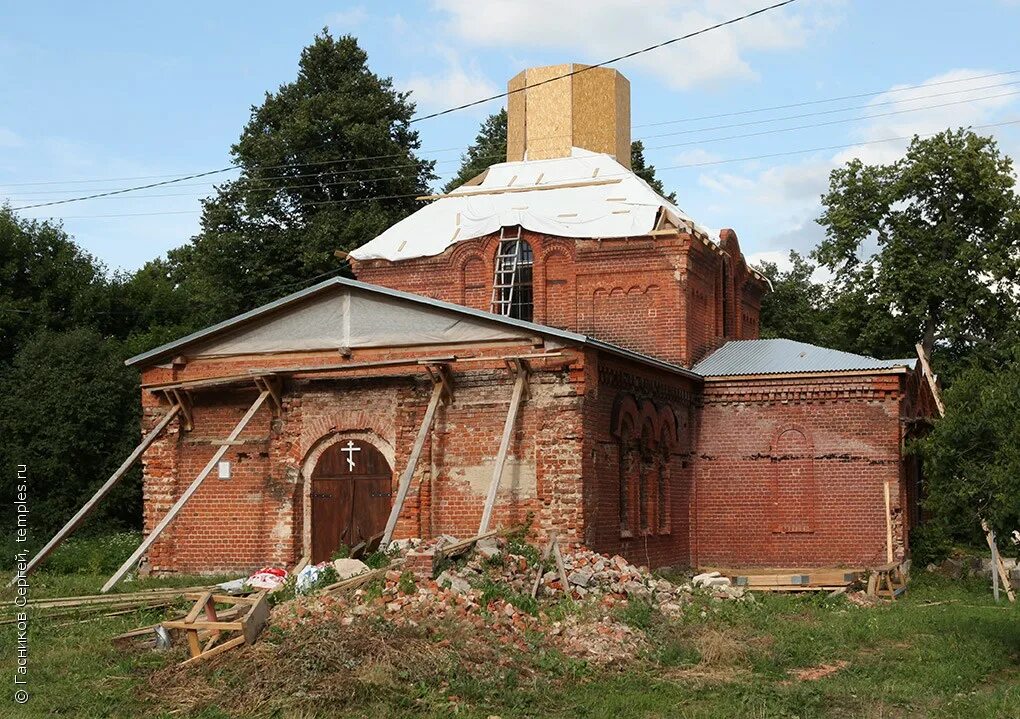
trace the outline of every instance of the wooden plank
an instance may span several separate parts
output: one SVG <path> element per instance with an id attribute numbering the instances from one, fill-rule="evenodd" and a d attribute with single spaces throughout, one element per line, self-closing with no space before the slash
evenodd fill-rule
<path id="1" fill-rule="evenodd" d="M 941 392 L 937 383 L 937 376 L 932 372 L 927 355 L 922 344 L 918 342 L 915 347 L 921 364 L 922 372 L 928 383 L 940 416 L 945 416 L 945 408 L 941 396 Z"/>
<path id="2" fill-rule="evenodd" d="M 202 649 L 200 645 L 197 630 L 189 629 L 186 633 L 190 654 L 192 658 L 196 658 L 202 654 Z"/>
<path id="3" fill-rule="evenodd" d="M 247 614 L 242 622 L 244 626 L 242 630 L 244 640 L 246 644 L 253 644 L 264 628 L 269 619 L 270 611 L 266 592 L 262 592 Z"/>
<path id="4" fill-rule="evenodd" d="M 493 530 L 488 532 L 474 536 L 474 537 L 451 544 L 447 546 L 440 546 L 435 549 L 437 557 L 448 558 L 452 558 L 460 555 L 464 553 L 474 546 L 479 541 L 500 534 L 502 530 Z"/>
<path id="5" fill-rule="evenodd" d="M 179 666 L 184 666 L 189 665 L 203 661 L 245 643 L 245 636 L 239 636 L 223 643 L 207 651 L 182 662 Z"/>
<path id="6" fill-rule="evenodd" d="M 560 550 L 558 541 L 558 537 L 554 531 L 552 534 L 553 548 L 553 554 L 561 582 L 563 586 L 563 590 L 567 597 L 571 597 L 571 591 L 569 582 Z"/>
<path id="7" fill-rule="evenodd" d="M 178 620 L 169 620 L 162 623 L 166 628 L 181 629 L 205 629 L 219 631 L 239 631 L 243 630 L 243 625 L 242 621 L 212 621 L 197 619 L 190 622 Z"/>
<path id="8" fill-rule="evenodd" d="M 981 526 L 986 535 L 986 540 L 992 553 L 993 561 L 992 571 L 998 575 L 1003 585 L 1010 603 L 1015 603 L 1016 599 L 1015 593 L 1011 585 L 1008 573 L 997 549 L 996 538 L 994 532 L 987 523 L 985 519 L 981 519 Z"/>
<path id="9" fill-rule="evenodd" d="M 517 187 L 507 187 L 473 191 L 419 196 L 414 199 L 421 201 L 441 199 L 451 197 L 470 197 L 484 195 L 503 194 L 585 187 L 615 184 L 621 183 L 622 179 L 603 179 L 544 185 L 537 185 Z"/>
<path id="10" fill-rule="evenodd" d="M 141 544 L 106 583 L 101 590 L 105 594 L 132 568 L 174 519 L 224 455 L 228 449 L 229 445 L 221 445 L 203 469 L 150 533 Z M 236 440 L 269 396 L 269 392 L 263 391 L 235 427 L 227 440 Z"/>
<path id="11" fill-rule="evenodd" d="M 424 446 L 430 432 L 436 411 L 444 391 L 442 383 L 436 382 L 433 387 L 433 391 L 423 419 L 410 453 L 407 465 L 399 480 L 397 495 L 395 499 L 385 526 L 380 546 L 384 548 L 389 545 L 412 482 L 413 476 Z"/>
<path id="12" fill-rule="evenodd" d="M 37 554 L 28 564 L 24 572 L 26 576 L 30 573 L 54 551 L 84 520 L 95 508 L 100 501 L 107 495 L 148 448 L 162 433 L 182 408 L 178 404 L 174 404 L 160 421 L 145 437 L 110 477 L 97 491 Z M 11 586 L 15 580 L 11 579 L 7 586 Z"/>
<path id="13" fill-rule="evenodd" d="M 541 582 L 545 572 L 545 564 L 548 560 L 552 551 L 553 545 L 553 539 L 551 536 L 542 554 L 537 573 L 531 592 L 532 598 L 536 598 L 538 590 L 541 586 Z"/>
<path id="14" fill-rule="evenodd" d="M 479 535 L 484 534 L 488 529 L 498 492 L 505 463 L 523 394 L 526 388 L 528 374 L 522 365 L 517 374 L 500 444 L 495 463 L 493 474 L 478 531 Z"/>
<path id="15" fill-rule="evenodd" d="M 886 530 L 886 536 L 887 562 L 893 563 L 894 559 L 893 540 L 892 519 L 891 508 L 890 485 L 887 480 L 884 484 L 884 498 L 885 508 Z"/>
<path id="16" fill-rule="evenodd" d="M 212 597 L 212 591 L 207 591 L 198 597 L 192 608 L 186 616 L 184 620 L 185 623 L 190 623 L 195 621 L 206 606 L 209 601 Z"/>

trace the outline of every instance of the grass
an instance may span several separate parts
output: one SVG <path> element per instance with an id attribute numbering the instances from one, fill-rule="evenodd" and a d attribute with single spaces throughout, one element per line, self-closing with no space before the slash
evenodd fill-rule
<path id="1" fill-rule="evenodd" d="M 62 627 L 39 620 L 30 629 L 29 704 L 17 708 L 6 694 L 0 701 L 0 717 L 183 717 L 213 719 L 244 716 L 307 719 L 314 717 L 463 717 L 467 719 L 540 717 L 597 719 L 733 717 L 958 717 L 981 718 L 1020 717 L 1020 608 L 992 603 L 987 585 L 951 581 L 921 573 L 900 602 L 873 608 L 857 608 L 841 598 L 759 594 L 754 602 L 699 602 L 679 620 L 667 620 L 649 605 L 634 604 L 619 611 L 618 618 L 645 633 L 647 649 L 624 666 L 601 668 L 549 650 L 540 633 L 527 636 L 527 650 L 499 646 L 461 624 L 398 629 L 375 621 L 353 630 L 334 623 L 267 631 L 255 647 L 237 650 L 196 669 L 175 670 L 179 649 L 164 653 L 112 647 L 110 636 L 159 618 L 159 613 L 147 612 Z M 107 575 L 39 573 L 32 594 L 94 593 Z M 11 627 L 0 627 L 0 673 L 13 676 L 15 632 Z M 180 577 L 175 584 L 204 583 L 208 578 Z M 148 579 L 131 588 L 157 585 Z"/>

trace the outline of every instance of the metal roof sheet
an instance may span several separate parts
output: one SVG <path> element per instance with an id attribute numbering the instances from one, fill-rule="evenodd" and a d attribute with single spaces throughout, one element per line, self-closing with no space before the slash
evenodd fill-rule
<path id="1" fill-rule="evenodd" d="M 696 364 L 692 369 L 702 376 L 764 375 L 802 373 L 874 370 L 913 366 L 914 360 L 905 359 L 883 360 L 787 339 L 731 340 Z"/>

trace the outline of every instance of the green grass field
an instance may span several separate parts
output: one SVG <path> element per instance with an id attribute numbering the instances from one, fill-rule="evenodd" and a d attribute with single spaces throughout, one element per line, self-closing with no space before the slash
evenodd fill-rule
<path id="1" fill-rule="evenodd" d="M 29 703 L 19 707 L 12 702 L 15 630 L 0 627 L 0 666 L 8 685 L 0 702 L 0 716 L 35 717 L 315 717 L 582 717 L 611 719 L 685 717 L 1020 717 L 1020 609 L 992 602 L 988 587 L 920 574 L 900 602 L 873 608 L 858 608 L 840 597 L 759 595 L 755 603 L 702 601 L 678 621 L 669 621 L 647 608 L 633 607 L 620 616 L 647 633 L 647 649 L 623 665 L 599 668 L 545 649 L 540 636 L 531 637 L 528 651 L 491 647 L 484 638 L 449 627 L 418 631 L 372 626 L 359 630 L 311 625 L 287 631 L 267 630 L 255 648 L 241 648 L 194 669 L 178 670 L 172 666 L 183 657 L 181 648 L 164 653 L 112 647 L 110 636 L 161 617 L 150 612 L 62 626 L 68 619 L 34 622 L 30 629 Z M 95 592 L 108 575 L 39 573 L 32 596 Z M 174 582 L 182 585 L 207 581 L 183 577 Z M 159 584 L 149 580 L 124 590 Z"/>

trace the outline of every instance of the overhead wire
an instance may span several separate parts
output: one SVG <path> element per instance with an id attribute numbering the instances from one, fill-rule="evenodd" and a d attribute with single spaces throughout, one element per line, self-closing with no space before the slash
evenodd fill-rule
<path id="1" fill-rule="evenodd" d="M 812 147 L 779 152 L 720 159 L 666 166 L 656 167 L 656 171 L 660 172 L 766 159 L 825 151 L 844 149 L 900 141 L 908 141 L 916 137 L 922 138 L 931 137 L 939 133 L 924 133 L 886 138 Z M 35 219 L 86 219 L 137 216 L 146 216 L 188 214 L 198 214 L 202 210 L 187 210 L 181 211 L 134 213 L 122 213 L 101 215 L 64 216 L 48 218 L 42 217 Z M 356 198 L 305 203 L 299 206 L 324 205 L 337 205 L 381 199 L 420 197 L 416 192 L 411 194 L 382 197 Z M 1020 124 L 1020 118 L 1001 122 L 969 126 L 969 129 L 981 130 Z M 600 179 L 629 173 L 607 173 L 598 175 Z"/>

